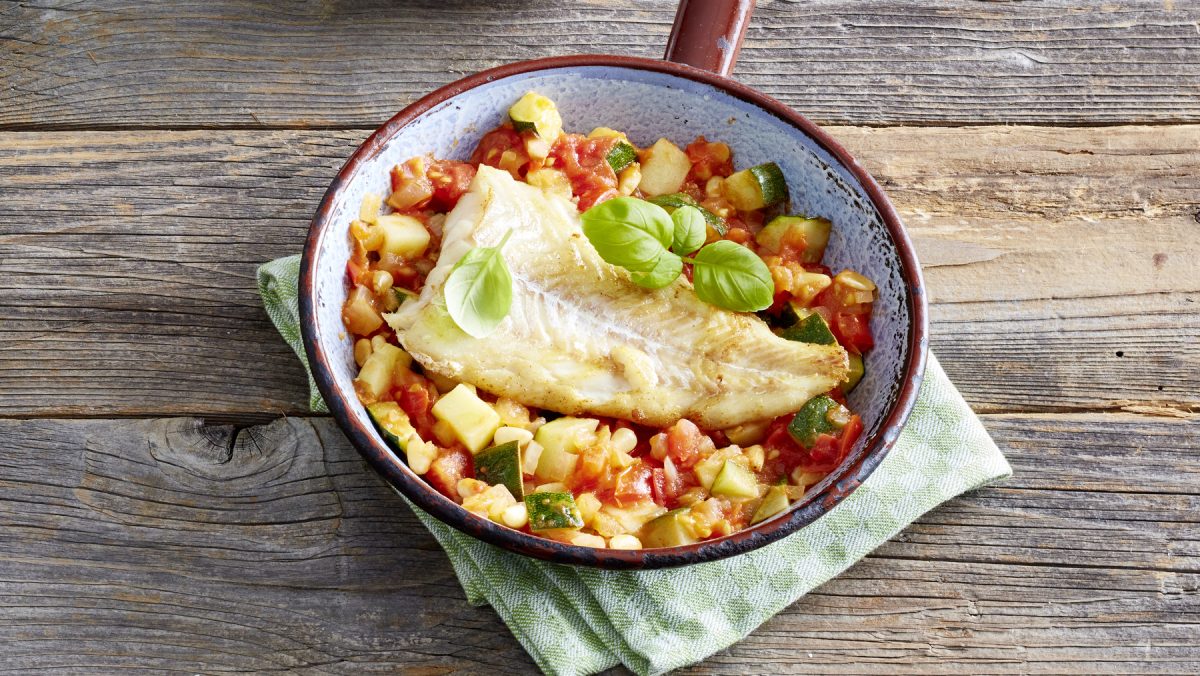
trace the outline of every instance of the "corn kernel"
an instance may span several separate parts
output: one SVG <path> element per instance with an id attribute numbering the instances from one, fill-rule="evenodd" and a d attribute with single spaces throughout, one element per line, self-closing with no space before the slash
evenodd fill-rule
<path id="1" fill-rule="evenodd" d="M 636 536 L 629 534 L 623 534 L 610 537 L 608 545 L 610 549 L 631 550 L 641 550 L 643 546 L 641 542 Z"/>
<path id="2" fill-rule="evenodd" d="M 528 515 L 527 508 L 524 502 L 519 502 L 508 507 L 502 513 L 501 520 L 505 525 L 515 529 L 519 529 L 525 526 L 528 522 Z"/>
<path id="3" fill-rule="evenodd" d="M 372 273 L 371 278 L 371 286 L 373 291 L 378 295 L 382 295 L 391 291 L 394 283 L 393 276 L 388 271 L 378 270 Z"/>
<path id="4" fill-rule="evenodd" d="M 489 485 L 485 482 L 470 478 L 464 478 L 459 480 L 456 487 L 460 497 L 464 499 L 479 495 L 488 489 Z"/>
<path id="5" fill-rule="evenodd" d="M 361 338 L 354 343 L 354 356 L 356 364 L 361 367 L 373 351 L 372 341 L 365 338 Z"/>
<path id="6" fill-rule="evenodd" d="M 614 449 L 622 453 L 629 453 L 637 446 L 637 438 L 633 430 L 626 428 L 618 428 L 612 432 L 610 443 Z"/>
<path id="7" fill-rule="evenodd" d="M 413 472 L 419 475 L 423 475 L 430 469 L 432 462 L 436 459 L 438 451 L 437 447 L 430 442 L 417 440 L 416 438 L 410 438 L 405 454 L 410 468 Z"/>

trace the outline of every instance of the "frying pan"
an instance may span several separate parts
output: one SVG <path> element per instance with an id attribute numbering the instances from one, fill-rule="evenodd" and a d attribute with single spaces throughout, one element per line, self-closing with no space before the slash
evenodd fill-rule
<path id="1" fill-rule="evenodd" d="M 754 7 L 754 0 L 683 0 L 679 7 L 663 61 L 615 55 L 560 56 L 513 63 L 468 76 L 420 98 L 382 125 L 353 153 L 332 182 L 313 218 L 303 255 L 299 290 L 302 335 L 315 381 L 334 418 L 361 454 L 396 490 L 434 517 L 479 539 L 520 554 L 562 563 L 617 569 L 678 566 L 734 556 L 765 545 L 810 524 L 856 489 L 876 468 L 894 444 L 914 404 L 926 360 L 926 302 L 920 268 L 897 212 L 875 180 L 825 131 L 785 105 L 729 78 Z M 684 142 L 701 135 L 728 143 L 742 167 L 775 160 L 788 180 L 794 212 L 829 218 L 835 226 L 824 260 L 833 268 L 853 267 L 875 281 L 880 291 L 870 323 L 876 346 L 866 357 L 866 375 L 849 397 L 851 407 L 863 417 L 865 432 L 843 463 L 787 511 L 740 532 L 688 546 L 637 550 L 596 549 L 564 544 L 513 530 L 467 512 L 412 472 L 375 430 L 351 385 L 356 372 L 351 338 L 343 327 L 340 312 L 348 292 L 345 272 L 350 253 L 348 230 L 365 192 L 388 193 L 388 169 L 412 156 L 431 154 L 439 158 L 466 159 L 483 134 L 500 123 L 509 105 L 530 89 L 554 99 L 569 128 L 582 129 L 604 126 L 623 130 L 643 148 L 662 136 Z"/>

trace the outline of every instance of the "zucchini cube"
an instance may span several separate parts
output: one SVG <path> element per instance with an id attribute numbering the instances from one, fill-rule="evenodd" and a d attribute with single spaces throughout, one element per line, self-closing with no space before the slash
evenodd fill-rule
<path id="1" fill-rule="evenodd" d="M 478 397 L 469 387 L 461 383 L 437 400 L 431 410 L 434 416 L 448 425 L 456 438 L 473 454 L 487 447 L 501 423 L 499 414 L 488 404 Z"/>

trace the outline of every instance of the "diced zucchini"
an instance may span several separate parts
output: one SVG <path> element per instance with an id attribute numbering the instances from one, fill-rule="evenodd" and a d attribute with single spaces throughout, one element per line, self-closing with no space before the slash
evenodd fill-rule
<path id="1" fill-rule="evenodd" d="M 701 486 L 707 490 L 711 488 L 725 461 L 741 454 L 741 449 L 736 446 L 730 446 L 717 450 L 694 465 L 693 472 Z"/>
<path id="2" fill-rule="evenodd" d="M 796 324 L 782 332 L 781 337 L 792 341 L 824 345 L 836 345 L 837 341 L 824 318 L 818 312 L 812 312 L 806 316 L 800 319 Z"/>
<path id="3" fill-rule="evenodd" d="M 534 531 L 540 531 L 556 529 L 575 529 L 582 528 L 584 524 L 582 517 L 573 497 L 570 492 L 538 492 L 525 497 L 530 529 Z"/>
<path id="4" fill-rule="evenodd" d="M 437 400 L 431 410 L 434 416 L 449 425 L 456 438 L 472 453 L 477 453 L 488 445 L 496 431 L 500 426 L 500 417 L 493 408 L 477 396 L 473 390 L 464 384 L 460 384 Z"/>
<path id="5" fill-rule="evenodd" d="M 797 412 L 788 426 L 788 432 L 796 442 L 805 448 L 811 448 L 817 437 L 821 434 L 835 434 L 842 429 L 831 420 L 831 412 L 837 414 L 843 407 L 827 395 L 820 395 L 810 400 Z"/>
<path id="6" fill-rule="evenodd" d="M 527 93 L 509 109 L 509 116 L 512 121 L 514 129 L 519 132 L 533 132 L 540 138 L 553 142 L 562 132 L 562 119 L 553 101 L 542 95 L 532 91 Z"/>
<path id="7" fill-rule="evenodd" d="M 374 347 L 355 379 L 356 388 L 374 399 L 380 398 L 391 388 L 393 380 L 393 373 L 398 362 L 407 355 L 402 349 L 389 343 L 382 343 Z"/>
<path id="8" fill-rule="evenodd" d="M 727 439 L 732 443 L 743 447 L 758 443 L 762 441 L 772 420 L 765 420 L 754 422 L 744 423 L 740 425 L 724 430 Z"/>
<path id="9" fill-rule="evenodd" d="M 519 444 L 515 440 L 483 450 L 474 457 L 475 474 L 479 479 L 493 485 L 504 485 L 514 497 L 520 499 L 524 494 Z"/>
<path id="10" fill-rule="evenodd" d="M 755 524 L 765 520 L 786 510 L 790 504 L 788 498 L 786 486 L 777 485 L 770 488 L 767 492 L 759 506 L 753 515 L 750 524 Z"/>
<path id="11" fill-rule="evenodd" d="M 367 406 L 369 415 L 387 442 L 396 449 L 404 453 L 410 467 L 416 474 L 423 475 L 428 471 L 432 462 L 437 457 L 437 448 L 432 444 L 422 440 L 413 427 L 407 415 L 396 402 L 378 402 Z"/>
<path id="12" fill-rule="evenodd" d="M 703 216 L 705 220 L 719 235 L 724 236 L 727 232 L 727 226 L 723 219 L 701 205 L 688 194 L 680 192 L 652 197 L 646 200 L 670 211 L 685 206 L 691 206 L 697 208 Z"/>
<path id="13" fill-rule="evenodd" d="M 742 464 L 731 459 L 725 461 L 724 465 L 712 484 L 711 491 L 714 495 L 720 495 L 733 498 L 753 498 L 758 496 L 758 481 L 752 472 Z"/>
<path id="14" fill-rule="evenodd" d="M 841 392 L 848 393 L 855 388 L 861 380 L 865 373 L 864 361 L 862 355 L 853 353 L 848 353 L 849 359 L 849 375 L 847 381 L 841 385 Z"/>
<path id="15" fill-rule="evenodd" d="M 685 152 L 663 137 L 647 150 L 641 165 L 642 176 L 639 187 L 646 196 L 655 196 L 678 192 L 681 188 L 691 167 L 691 163 Z"/>
<path id="16" fill-rule="evenodd" d="M 648 548 L 656 548 L 673 547 L 694 544 L 698 541 L 690 527 L 691 516 L 689 508 L 680 508 L 671 511 L 647 523 L 642 531 L 641 540 L 644 546 Z"/>
<path id="17" fill-rule="evenodd" d="M 741 211 L 750 211 L 780 203 L 788 199 L 788 189 L 786 181 L 780 168 L 772 161 L 734 173 L 725 180 L 724 185 L 725 196 L 735 208 Z"/>
<path id="18" fill-rule="evenodd" d="M 770 253 L 779 253 L 784 235 L 790 232 L 789 240 L 794 241 L 803 240 L 806 244 L 801 261 L 809 263 L 817 263 L 821 261 L 831 233 L 832 225 L 829 220 L 822 218 L 812 218 L 804 216 L 778 216 L 770 221 L 756 236 L 756 241 L 763 250 Z"/>
<path id="19" fill-rule="evenodd" d="M 410 441 L 413 437 L 419 438 L 407 415 L 396 402 L 377 402 L 366 406 L 370 417 L 386 441 L 396 449 L 402 452 L 406 452 Z"/>
<path id="20" fill-rule="evenodd" d="M 619 141 L 605 156 L 606 161 L 615 173 L 619 173 L 631 164 L 637 159 L 637 149 L 631 144 L 624 141 Z"/>
<path id="21" fill-rule="evenodd" d="M 412 217 L 400 214 L 389 214 L 377 216 L 375 227 L 380 228 L 383 234 L 383 243 L 380 252 L 395 254 L 408 258 L 415 258 L 420 256 L 425 252 L 430 240 L 430 233 L 420 221 Z"/>
<path id="22" fill-rule="evenodd" d="M 563 417 L 549 422 L 539 428 L 536 433 L 534 439 L 543 449 L 537 465 L 535 475 L 540 479 L 546 481 L 562 481 L 574 471 L 578 456 L 576 452 L 581 444 L 594 434 L 599 424 L 599 420 L 588 418 Z"/>

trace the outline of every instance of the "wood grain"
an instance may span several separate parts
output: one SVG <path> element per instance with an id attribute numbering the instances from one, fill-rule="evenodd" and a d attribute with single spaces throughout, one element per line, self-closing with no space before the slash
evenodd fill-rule
<path id="1" fill-rule="evenodd" d="M 6 524 L 0 555 L 0 660 L 6 670 L 109 671 L 138 667 L 192 672 L 306 670 L 341 672 L 404 668 L 422 673 L 530 671 L 530 660 L 490 610 L 468 607 L 443 554 L 393 493 L 368 469 L 328 418 L 286 418 L 259 428 L 208 427 L 194 419 L 0 421 L 0 437 L 9 441 L 0 463 L 0 519 Z M 984 421 L 1016 468 L 1015 478 L 939 507 L 856 566 L 777 616 L 744 641 L 693 669 L 691 673 L 1193 673 L 1200 665 L 1200 509 L 1200 438 L 1195 421 L 1153 421 L 1129 414 L 986 416 Z"/>
<path id="2" fill-rule="evenodd" d="M 375 127 L 418 96 L 469 73 L 516 60 L 576 53 L 618 53 L 660 58 L 673 16 L 675 1 L 595 0 L 565 4 L 552 0 L 502 3 L 499 8 L 463 0 L 386 1 L 137 3 L 118 0 L 82 3 L 69 0 L 0 4 L 0 128 L 21 129 L 148 127 Z M 1099 5 L 1087 0 L 1054 0 L 1035 3 L 925 2 L 906 0 L 847 3 L 839 0 L 760 1 L 734 76 L 822 122 L 867 125 L 1020 123 L 1079 125 L 1200 121 L 1199 5 L 1181 0 L 1138 0 Z"/>
<path id="3" fill-rule="evenodd" d="M 194 414 L 243 418 L 305 412 L 306 386 L 298 362 L 276 335 L 259 304 L 253 277 L 257 263 L 299 251 L 314 206 L 338 167 L 363 134 L 355 131 L 195 131 L 187 132 L 72 132 L 0 134 L 0 375 L 0 414 L 14 416 Z M 888 188 L 917 241 L 933 303 L 933 347 L 972 404 L 982 411 L 1131 410 L 1187 414 L 1200 408 L 1200 236 L 1200 126 L 1087 128 L 832 128 Z"/>

